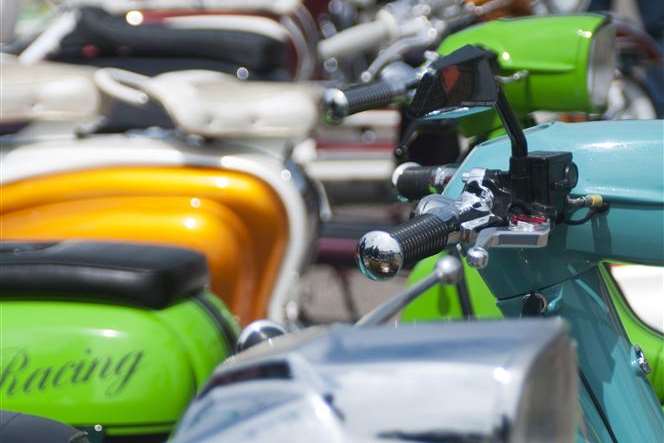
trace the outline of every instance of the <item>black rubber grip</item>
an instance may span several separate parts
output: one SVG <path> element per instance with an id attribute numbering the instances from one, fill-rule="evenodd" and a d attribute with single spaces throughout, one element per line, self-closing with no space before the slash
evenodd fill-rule
<path id="1" fill-rule="evenodd" d="M 389 83 L 383 80 L 380 80 L 372 83 L 355 85 L 342 90 L 346 98 L 348 104 L 347 115 L 351 115 L 362 111 L 384 107 L 390 104 L 398 97 L 402 95 L 402 91 L 391 87 Z"/>
<path id="2" fill-rule="evenodd" d="M 436 216 L 430 214 L 426 214 L 421 216 L 414 218 L 403 224 L 386 231 L 395 239 L 398 241 L 401 247 L 404 259 L 403 266 L 407 267 L 420 260 L 436 254 L 441 251 L 446 247 L 449 233 L 453 231 L 455 227 Z"/>
<path id="3" fill-rule="evenodd" d="M 404 170 L 398 178 L 396 182 L 396 190 L 400 196 L 410 201 L 418 200 L 432 193 L 431 186 L 432 175 L 437 167 L 425 166 L 414 166 Z"/>
<path id="4" fill-rule="evenodd" d="M 448 25 L 445 31 L 445 36 L 455 33 L 464 29 L 479 22 L 480 22 L 480 18 L 474 14 L 470 14 L 453 19 L 449 20 L 447 24 Z"/>

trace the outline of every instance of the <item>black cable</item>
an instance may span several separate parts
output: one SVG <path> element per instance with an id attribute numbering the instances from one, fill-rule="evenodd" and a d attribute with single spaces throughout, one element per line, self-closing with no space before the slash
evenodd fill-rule
<path id="1" fill-rule="evenodd" d="M 609 420 L 604 411 L 601 404 L 595 395 L 590 384 L 588 380 L 581 369 L 579 369 L 579 375 L 583 385 L 585 389 L 589 394 L 590 398 L 593 403 L 611 438 L 613 443 L 618 443 L 618 440 L 613 430 Z"/>

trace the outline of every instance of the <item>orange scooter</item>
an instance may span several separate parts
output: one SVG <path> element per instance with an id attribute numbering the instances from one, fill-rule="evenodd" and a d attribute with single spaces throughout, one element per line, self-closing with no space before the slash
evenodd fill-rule
<path id="1" fill-rule="evenodd" d="M 205 71 L 166 74 L 153 79 L 115 70 L 102 70 L 95 76 L 96 84 L 110 96 L 141 103 L 159 102 L 178 129 L 174 131 L 153 130 L 131 133 L 51 137 L 47 141 L 6 138 L 2 143 L 0 185 L 0 239 L 5 240 L 53 240 L 73 238 L 104 240 L 121 240 L 178 245 L 199 251 L 207 256 L 213 290 L 220 295 L 243 324 L 264 316 L 287 322 L 289 301 L 297 296 L 298 275 L 311 256 L 310 248 L 317 236 L 320 208 L 325 206 L 320 190 L 289 157 L 285 147 L 309 143 L 308 134 L 317 121 L 316 92 L 310 88 L 287 84 L 240 83 L 221 74 Z"/>

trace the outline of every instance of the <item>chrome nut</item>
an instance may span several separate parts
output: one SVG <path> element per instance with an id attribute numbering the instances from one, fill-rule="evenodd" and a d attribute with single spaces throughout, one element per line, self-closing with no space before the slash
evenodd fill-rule
<path id="1" fill-rule="evenodd" d="M 476 246 L 469 249 L 467 253 L 467 261 L 469 265 L 477 269 L 481 269 L 485 268 L 488 264 L 489 260 L 489 254 L 487 250 L 481 247 Z"/>

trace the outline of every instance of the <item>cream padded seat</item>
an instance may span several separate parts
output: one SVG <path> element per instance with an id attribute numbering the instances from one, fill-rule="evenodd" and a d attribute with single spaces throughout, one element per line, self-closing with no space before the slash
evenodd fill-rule
<path id="1" fill-rule="evenodd" d="M 150 78 L 114 69 L 104 69 L 97 73 L 98 85 L 110 84 L 111 88 L 104 91 L 113 95 L 114 79 L 130 78 L 129 87 L 143 92 L 163 106 L 178 128 L 189 134 L 194 134 L 214 138 L 276 138 L 299 139 L 306 138 L 318 122 L 318 103 L 321 92 L 320 88 L 303 84 L 267 82 L 242 82 L 228 75 L 210 71 L 183 71 L 168 73 Z"/>
<path id="2" fill-rule="evenodd" d="M 23 122 L 38 120 L 80 120 L 93 117 L 97 111 L 99 103 L 99 93 L 93 81 L 94 69 L 89 67 L 75 66 L 46 62 L 29 65 L 21 64 L 10 58 L 3 56 L 0 66 L 2 73 L 2 80 L 0 84 L 0 122 L 4 123 Z"/>

